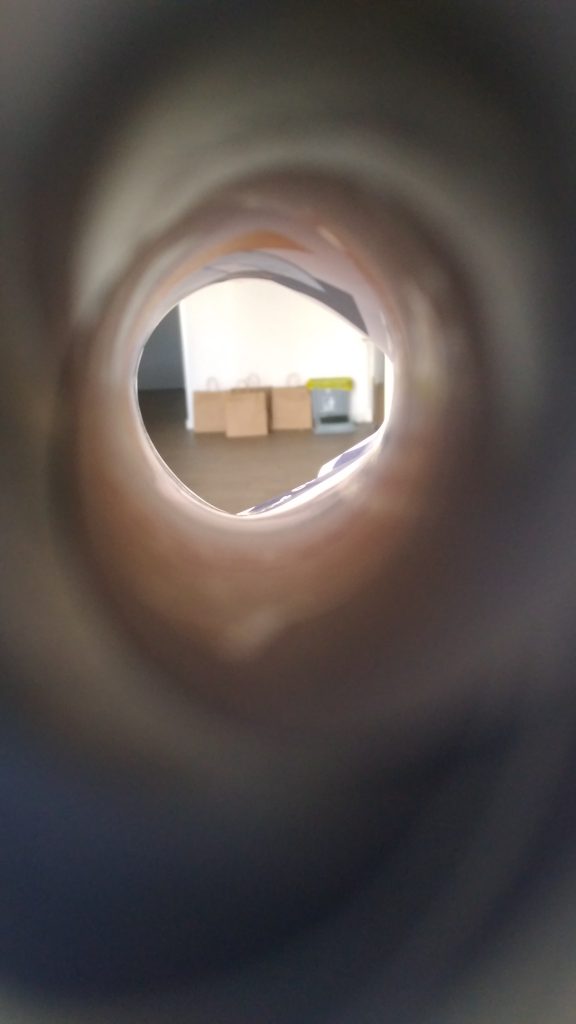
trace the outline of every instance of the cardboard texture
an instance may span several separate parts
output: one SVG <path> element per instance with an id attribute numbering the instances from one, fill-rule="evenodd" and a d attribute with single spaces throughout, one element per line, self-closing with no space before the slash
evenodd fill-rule
<path id="1" fill-rule="evenodd" d="M 272 388 L 271 395 L 271 426 L 273 431 L 312 430 L 312 412 L 310 395 L 306 386 L 286 386 Z"/>
<path id="2" fill-rule="evenodd" d="M 195 391 L 193 395 L 194 419 L 194 432 L 200 434 L 226 433 L 226 404 L 227 392 L 218 390 Z"/>
<path id="3" fill-rule="evenodd" d="M 225 406 L 226 436 L 230 438 L 237 438 L 258 437 L 267 435 L 269 431 L 269 423 L 268 394 L 265 388 L 238 388 L 228 392 Z"/>

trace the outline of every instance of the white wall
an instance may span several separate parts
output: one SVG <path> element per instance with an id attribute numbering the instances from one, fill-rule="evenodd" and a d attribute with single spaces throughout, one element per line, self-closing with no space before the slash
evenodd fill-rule
<path id="1" fill-rule="evenodd" d="M 233 387 L 252 374 L 257 374 L 264 385 L 282 386 L 290 374 L 297 374 L 303 383 L 312 376 L 350 376 L 355 382 L 352 403 L 352 418 L 357 422 L 372 422 L 374 348 L 357 330 L 340 317 L 317 302 L 271 281 L 250 279 L 228 281 L 199 290 L 180 304 L 180 312 L 185 369 L 189 391 L 205 389 L 208 378 L 215 377 L 222 388 Z M 193 429 L 193 413 L 190 409 L 188 425 Z"/>

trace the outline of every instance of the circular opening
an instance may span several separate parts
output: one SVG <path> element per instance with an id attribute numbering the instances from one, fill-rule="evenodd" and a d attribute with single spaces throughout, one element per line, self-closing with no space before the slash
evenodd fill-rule
<path id="1" fill-rule="evenodd" d="M 422 600 L 422 551 L 432 551 L 436 570 L 443 536 L 450 528 L 444 512 L 454 497 L 455 465 L 461 465 L 482 396 L 472 320 L 465 292 L 450 261 L 433 237 L 414 225 L 409 216 L 363 187 L 355 192 L 337 180 L 296 175 L 254 180 L 214 196 L 142 255 L 116 293 L 81 369 L 78 442 L 80 492 L 91 545 L 112 599 L 148 647 L 180 673 L 192 657 L 198 665 L 202 652 L 230 669 L 217 675 L 236 700 L 262 684 L 278 644 L 294 639 L 289 653 L 282 654 L 282 672 L 292 687 L 299 677 L 298 659 L 336 657 L 321 639 L 329 629 L 340 652 L 343 679 L 371 607 L 384 607 L 393 642 L 400 642 L 406 602 Z M 366 338 L 394 363 L 394 414 L 339 466 L 320 458 L 305 492 L 272 493 L 251 512 L 241 500 L 235 508 L 204 494 L 171 465 L 146 413 L 142 416 L 137 385 L 146 370 L 146 342 L 170 310 L 210 306 L 239 327 L 233 303 L 219 299 L 227 289 L 275 290 L 290 300 L 307 303 L 308 315 L 339 317 L 367 354 Z M 220 381 L 217 367 L 199 374 L 205 391 L 213 395 L 211 376 L 230 387 L 240 373 L 249 385 L 255 365 Z M 261 386 L 279 384 L 298 368 L 287 363 L 275 382 L 262 373 Z M 199 334 L 183 345 L 184 358 L 197 356 Z M 226 359 L 242 350 L 227 338 Z M 320 364 L 311 377 L 335 372 Z"/>
<path id="2" fill-rule="evenodd" d="M 276 254 L 239 254 L 237 265 L 229 261 L 203 270 L 222 279 L 193 292 L 163 319 L 144 346 L 138 369 L 138 399 L 146 433 L 162 461 L 194 495 L 223 512 L 255 516 L 283 512 L 308 503 L 360 470 L 384 442 L 385 425 L 389 422 L 394 386 L 393 362 L 389 354 L 371 342 L 353 296 L 336 288 L 329 293 L 324 283 Z M 255 275 L 267 268 L 268 279 L 248 275 L 253 265 Z"/>

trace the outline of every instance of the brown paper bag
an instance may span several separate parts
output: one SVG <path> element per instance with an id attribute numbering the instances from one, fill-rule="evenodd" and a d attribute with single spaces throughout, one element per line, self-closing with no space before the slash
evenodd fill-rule
<path id="1" fill-rule="evenodd" d="M 271 405 L 272 431 L 279 431 L 312 430 L 312 415 L 310 393 L 305 386 L 291 386 L 272 388 Z"/>
<path id="2" fill-rule="evenodd" d="M 219 390 L 217 382 L 213 379 L 207 381 L 207 390 L 193 392 L 194 428 L 196 434 L 224 433 L 226 428 L 226 391 Z"/>
<path id="3" fill-rule="evenodd" d="M 265 388 L 235 388 L 228 392 L 225 407 L 226 436 L 230 438 L 257 437 L 267 435 L 269 431 L 268 396 Z"/>

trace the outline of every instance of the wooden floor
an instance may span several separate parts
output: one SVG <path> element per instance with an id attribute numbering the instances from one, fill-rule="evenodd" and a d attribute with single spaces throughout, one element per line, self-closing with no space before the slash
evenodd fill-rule
<path id="1" fill-rule="evenodd" d="M 199 436 L 185 429 L 184 393 L 180 391 L 145 391 L 140 393 L 140 404 L 145 425 L 153 443 L 166 463 L 189 488 L 217 507 L 229 512 L 238 512 L 283 493 L 316 476 L 320 466 L 370 434 L 374 428 L 367 425 L 348 435 L 315 435 L 309 432 L 274 433 L 264 438 L 230 440 L 221 435 Z"/>

